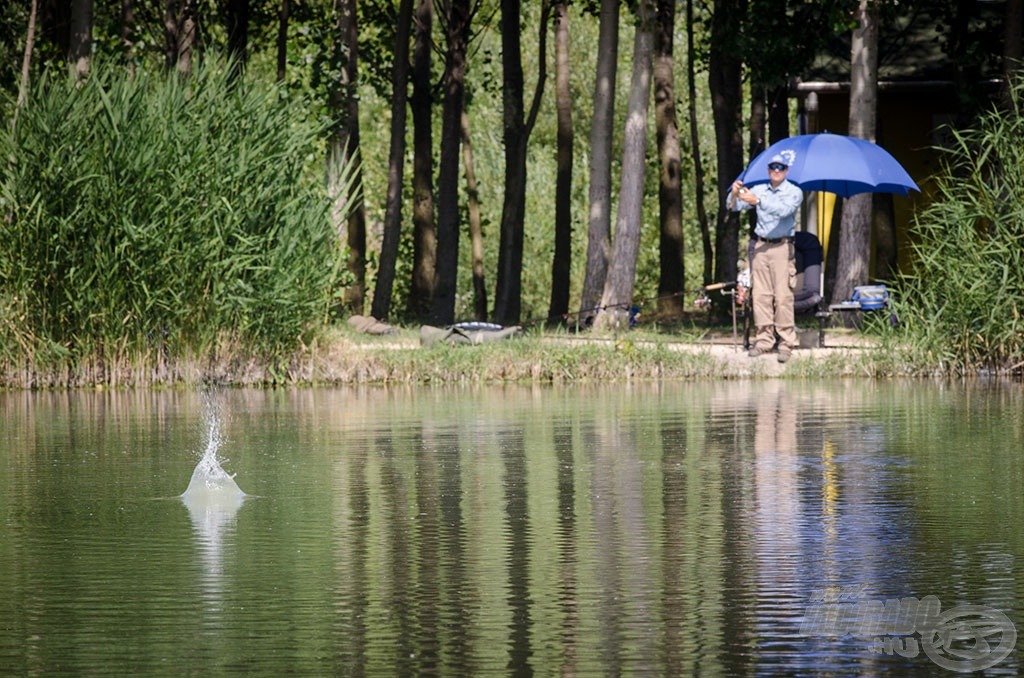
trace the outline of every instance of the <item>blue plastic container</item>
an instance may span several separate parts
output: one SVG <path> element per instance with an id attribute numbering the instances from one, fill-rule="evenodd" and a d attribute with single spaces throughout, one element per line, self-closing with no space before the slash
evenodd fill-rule
<path id="1" fill-rule="evenodd" d="M 887 306 L 889 299 L 889 294 L 886 285 L 877 285 L 859 286 L 854 289 L 851 299 L 859 304 L 862 310 L 879 310 Z"/>

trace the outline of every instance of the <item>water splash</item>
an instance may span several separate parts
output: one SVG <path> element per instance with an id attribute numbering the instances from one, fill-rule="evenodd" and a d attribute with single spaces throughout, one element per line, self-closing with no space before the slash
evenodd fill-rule
<path id="1" fill-rule="evenodd" d="M 225 471 L 218 457 L 218 453 L 222 443 L 220 407 L 215 395 L 207 392 L 204 396 L 206 407 L 207 446 L 193 472 L 187 490 L 180 496 L 188 510 L 199 543 L 203 569 L 202 587 L 204 601 L 211 612 L 219 610 L 222 604 L 224 579 L 223 549 L 225 540 L 233 533 L 237 513 L 247 496 L 238 486 L 233 476 Z"/>
<path id="2" fill-rule="evenodd" d="M 206 449 L 194 470 L 186 491 L 181 495 L 189 507 L 220 507 L 224 509 L 237 508 L 242 504 L 246 495 L 238 486 L 233 476 L 224 470 L 217 455 L 222 442 L 220 431 L 221 421 L 219 409 L 214 402 L 208 399 L 207 416 L 208 439 Z"/>

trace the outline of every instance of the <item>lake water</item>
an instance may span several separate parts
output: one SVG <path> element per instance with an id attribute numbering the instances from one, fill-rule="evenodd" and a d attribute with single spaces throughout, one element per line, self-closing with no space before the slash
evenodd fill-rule
<path id="1" fill-rule="evenodd" d="M 518 675 L 928 675 L 985 669 L 985 675 L 1016 675 L 1022 668 L 1015 636 L 1024 618 L 1024 391 L 1019 384 L 876 383 L 865 380 L 824 384 L 774 381 L 614 386 L 257 390 L 0 394 L 0 672 L 17 674 Z M 211 449 L 245 497 L 206 505 L 181 498 L 203 453 Z"/>

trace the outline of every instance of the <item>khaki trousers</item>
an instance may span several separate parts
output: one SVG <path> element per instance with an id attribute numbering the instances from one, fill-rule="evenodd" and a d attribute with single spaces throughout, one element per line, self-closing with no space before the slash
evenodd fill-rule
<path id="1" fill-rule="evenodd" d="M 773 350 L 776 333 L 780 339 L 779 352 L 791 352 L 796 344 L 794 312 L 794 288 L 796 279 L 794 243 L 790 241 L 771 243 L 758 240 L 755 244 L 751 273 L 753 316 L 756 333 L 754 346 L 765 352 Z"/>

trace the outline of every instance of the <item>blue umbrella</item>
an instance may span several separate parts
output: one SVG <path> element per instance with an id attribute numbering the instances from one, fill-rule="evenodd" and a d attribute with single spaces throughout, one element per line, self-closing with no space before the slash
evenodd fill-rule
<path id="1" fill-rule="evenodd" d="M 772 156 L 781 155 L 789 164 L 788 180 L 806 191 L 825 191 L 844 197 L 867 192 L 907 195 L 910 190 L 921 191 L 902 166 L 886 151 L 876 144 L 859 138 L 828 133 L 792 136 L 773 144 L 755 158 L 738 178 L 747 186 L 769 182 L 767 166 Z"/>

